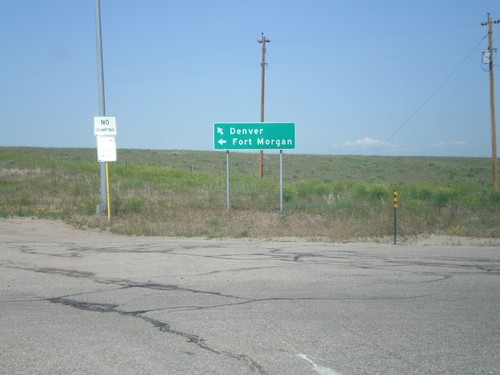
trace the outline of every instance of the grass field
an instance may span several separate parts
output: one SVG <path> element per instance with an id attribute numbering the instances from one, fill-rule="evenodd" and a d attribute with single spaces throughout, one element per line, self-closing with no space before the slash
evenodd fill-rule
<path id="1" fill-rule="evenodd" d="M 264 153 L 264 179 L 259 178 L 259 153 L 230 153 L 231 209 L 226 211 L 226 157 L 224 152 L 137 150 L 118 150 L 118 162 L 109 164 L 111 204 L 111 222 L 106 216 L 96 215 L 96 205 L 100 202 L 99 171 L 95 149 L 4 148 L 0 150 L 0 217 L 31 216 L 64 220 L 77 226 L 97 228 L 130 235 L 200 236 L 217 237 L 296 237 L 319 238 L 335 241 L 356 238 L 376 238 L 393 235 L 393 190 L 399 192 L 398 235 L 439 234 L 479 237 L 500 237 L 500 193 L 491 190 L 491 160 L 486 158 L 390 157 L 311 155 L 285 154 L 283 168 L 284 189 L 283 212 L 279 213 L 279 154 Z"/>

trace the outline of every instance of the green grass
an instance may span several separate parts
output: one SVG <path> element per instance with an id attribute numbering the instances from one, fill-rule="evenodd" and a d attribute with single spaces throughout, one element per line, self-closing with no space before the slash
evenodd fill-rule
<path id="1" fill-rule="evenodd" d="M 356 237 L 380 237 L 392 235 L 393 217 L 392 194 L 395 189 L 399 192 L 398 235 L 437 234 L 483 237 L 500 237 L 500 193 L 491 190 L 491 164 L 489 158 L 383 157 L 311 155 L 284 154 L 284 211 L 279 213 L 279 154 L 264 153 L 264 179 L 259 178 L 259 154 L 231 152 L 230 156 L 231 184 L 231 210 L 226 210 L 226 169 L 224 152 L 169 151 L 151 150 L 118 150 L 118 162 L 109 164 L 111 204 L 111 222 L 95 213 L 100 199 L 99 186 L 99 167 L 94 149 L 8 148 L 0 148 L 0 217 L 29 216 L 63 220 L 78 226 L 92 227 L 130 235 L 197 236 L 220 237 L 319 237 L 332 240 L 344 240 Z"/>

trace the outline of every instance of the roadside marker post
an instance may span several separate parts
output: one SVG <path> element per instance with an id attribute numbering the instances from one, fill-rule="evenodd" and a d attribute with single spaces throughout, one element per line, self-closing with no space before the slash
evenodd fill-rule
<path id="1" fill-rule="evenodd" d="M 398 243 L 397 242 L 397 218 L 398 200 L 398 192 L 396 191 L 394 191 L 393 195 L 393 199 L 394 217 L 394 244 Z"/>
<path id="2" fill-rule="evenodd" d="M 111 212 L 110 207 L 111 209 L 110 198 L 109 179 L 109 171 L 108 162 L 105 163 L 106 173 L 106 184 L 107 202 L 107 215 L 108 223 L 111 219 Z"/>

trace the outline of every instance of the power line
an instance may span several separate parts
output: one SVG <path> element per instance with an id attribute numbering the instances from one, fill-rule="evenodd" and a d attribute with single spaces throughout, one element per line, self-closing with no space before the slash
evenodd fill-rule
<path id="1" fill-rule="evenodd" d="M 106 64 L 106 68 L 112 68 L 131 65 L 146 64 L 159 62 L 196 56 L 215 53 L 243 47 L 250 45 L 253 45 L 253 43 L 245 43 L 242 44 L 230 46 L 209 50 L 193 52 L 189 53 L 170 56 L 151 59 L 139 60 L 107 65 Z M 23 72 L 17 73 L 4 73 L 0 74 L 0 77 L 15 76 L 53 74 L 82 71 L 89 70 L 95 70 L 95 67 L 81 67 L 79 68 L 72 68 L 60 69 L 41 71 Z"/>
<path id="2" fill-rule="evenodd" d="M 116 64 L 110 65 L 113 67 L 125 66 L 130 65 L 149 63 L 153 63 L 158 62 L 170 60 L 196 56 L 215 53 L 243 47 L 250 45 L 253 45 L 253 43 L 245 43 L 237 45 L 224 47 L 215 49 L 195 52 L 178 55 L 171 56 L 158 58 L 154 59 L 140 60 L 127 62 Z"/>
<path id="3" fill-rule="evenodd" d="M 258 63 L 248 64 L 224 68 L 191 72 L 158 76 L 151 77 L 107 82 L 107 86 L 112 86 L 142 82 L 164 80 L 185 77 L 200 75 L 211 74 L 237 70 L 250 68 L 259 65 Z M 22 87 L 0 87 L 0 91 L 5 90 L 31 90 L 54 89 L 65 89 L 83 87 L 93 87 L 93 84 L 64 84 L 60 85 L 54 85 Z"/>
<path id="4" fill-rule="evenodd" d="M 403 123 L 379 148 L 373 155 L 377 155 L 401 130 L 409 123 L 416 114 L 420 112 L 423 107 L 433 98 L 448 81 L 459 69 L 472 55 L 477 49 L 483 41 L 487 36 L 486 34 L 477 44 L 458 65 L 454 69 L 437 87 L 427 98 Z"/>
<path id="5" fill-rule="evenodd" d="M 304 107 L 302 102 L 296 94 L 292 87 L 288 83 L 285 79 L 278 66 L 273 60 L 271 56 L 266 52 L 267 57 L 268 56 L 271 67 L 276 71 L 278 77 L 282 82 L 285 87 L 286 91 L 291 97 L 294 102 L 293 107 L 298 108 L 300 112 L 305 114 L 307 118 L 309 123 L 317 134 L 318 134 L 319 138 L 327 148 L 333 150 L 334 148 L 328 141 L 329 137 L 325 137 L 320 131 L 317 126 L 316 121 L 312 120 L 311 113 Z"/>
<path id="6" fill-rule="evenodd" d="M 339 62 L 361 61 L 378 60 L 392 60 L 400 58 L 407 58 L 424 57 L 444 55 L 458 54 L 462 54 L 468 51 L 451 51 L 449 52 L 434 52 L 415 54 L 388 55 L 380 56 L 355 57 L 343 58 L 336 58 L 316 60 L 289 61 L 281 61 L 276 63 L 283 64 L 313 64 Z"/>
<path id="7" fill-rule="evenodd" d="M 431 28 L 410 30 L 394 31 L 389 32 L 369 33 L 357 34 L 343 35 L 331 36 L 315 37 L 307 38 L 285 39 L 280 39 L 274 41 L 278 42 L 301 42 L 322 41 L 326 40 L 347 39 L 356 38 L 377 37 L 384 36 L 401 35 L 417 33 L 456 29 L 461 28 L 469 28 L 476 27 L 476 25 L 465 25 L 461 26 L 437 27 Z"/>

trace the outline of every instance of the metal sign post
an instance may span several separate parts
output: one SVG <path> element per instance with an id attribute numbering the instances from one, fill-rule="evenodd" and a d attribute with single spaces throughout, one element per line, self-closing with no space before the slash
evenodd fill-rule
<path id="1" fill-rule="evenodd" d="M 96 35 L 97 60 L 98 80 L 99 115 L 104 117 L 106 112 L 105 107 L 104 73 L 103 66 L 102 34 L 101 27 L 100 0 L 95 0 Z M 105 181 L 105 167 L 104 163 L 100 163 L 100 204 L 98 205 L 96 210 L 98 214 L 102 214 L 106 206 L 106 194 L 105 190 L 106 186 Z"/>
<path id="2" fill-rule="evenodd" d="M 283 210 L 283 152 L 284 151 L 280 150 L 280 212 L 284 211 Z"/>
<path id="3" fill-rule="evenodd" d="M 226 153 L 226 207 L 228 211 L 230 208 L 230 187 L 229 160 L 229 150 L 227 150 Z"/>

